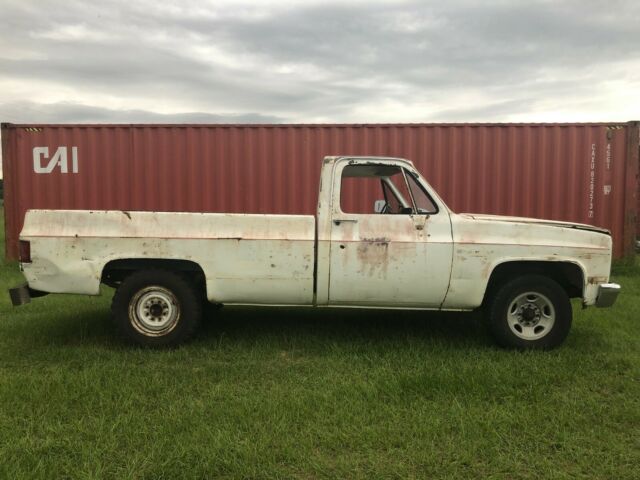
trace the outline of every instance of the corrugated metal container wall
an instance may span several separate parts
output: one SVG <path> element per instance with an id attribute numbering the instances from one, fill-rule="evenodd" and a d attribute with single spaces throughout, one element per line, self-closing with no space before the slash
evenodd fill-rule
<path id="1" fill-rule="evenodd" d="M 7 256 L 17 257 L 17 239 L 27 208 L 70 209 L 99 209 L 314 214 L 316 206 L 321 158 L 327 155 L 369 155 L 400 156 L 411 160 L 454 211 L 527 216 L 588 223 L 609 228 L 614 234 L 615 256 L 632 253 L 636 228 L 638 149 L 638 123 L 613 124 L 431 124 L 362 125 L 3 125 L 2 132 L 5 190 Z M 62 163 L 48 164 L 60 146 L 67 147 L 67 173 L 63 173 Z M 34 155 L 34 147 L 48 147 L 49 157 Z M 77 147 L 77 173 L 74 173 L 72 147 Z M 36 166 L 42 171 L 52 169 L 50 173 L 35 173 Z"/>

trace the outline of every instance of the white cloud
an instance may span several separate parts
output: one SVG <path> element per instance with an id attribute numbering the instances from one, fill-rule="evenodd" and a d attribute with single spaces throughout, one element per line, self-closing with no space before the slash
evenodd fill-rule
<path id="1" fill-rule="evenodd" d="M 269 1 L 187 0 L 180 2 L 105 0 L 99 3 L 77 0 L 10 0 L 4 5 L 0 36 L 0 120 L 16 120 L 15 102 L 29 102 L 30 108 L 19 116 L 27 121 L 40 121 L 41 110 L 51 115 L 51 105 L 81 105 L 98 110 L 148 112 L 152 115 L 180 115 L 196 112 L 228 115 L 259 114 L 288 121 L 366 122 L 371 121 L 468 121 L 629 119 L 638 116 L 639 28 L 640 6 L 634 1 L 617 2 L 615 8 L 593 1 L 538 2 L 472 1 L 431 2 L 411 1 L 344 2 L 332 1 Z M 79 121 L 76 110 L 62 107 L 54 118 L 60 121 Z"/>

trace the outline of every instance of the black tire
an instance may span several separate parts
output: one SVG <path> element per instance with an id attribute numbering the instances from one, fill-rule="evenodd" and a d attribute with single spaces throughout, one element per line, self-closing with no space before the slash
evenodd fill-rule
<path id="1" fill-rule="evenodd" d="M 555 281 L 542 275 L 528 275 L 508 280 L 493 291 L 492 298 L 489 299 L 487 313 L 489 330 L 496 341 L 502 347 L 522 349 L 552 349 L 562 344 L 570 331 L 572 320 L 572 307 L 568 296 L 564 289 Z"/>
<path id="2" fill-rule="evenodd" d="M 114 295 L 111 309 L 114 322 L 125 337 L 142 346 L 157 347 L 177 346 L 192 337 L 199 325 L 202 315 L 202 302 L 195 287 L 179 273 L 158 269 L 136 271 L 125 278 Z"/>

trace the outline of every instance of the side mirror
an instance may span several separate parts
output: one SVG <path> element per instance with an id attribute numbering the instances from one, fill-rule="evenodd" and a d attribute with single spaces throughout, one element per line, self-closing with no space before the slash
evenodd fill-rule
<path id="1" fill-rule="evenodd" d="M 387 204 L 388 203 L 384 200 L 376 200 L 374 203 L 374 213 L 379 214 L 383 213 Z"/>

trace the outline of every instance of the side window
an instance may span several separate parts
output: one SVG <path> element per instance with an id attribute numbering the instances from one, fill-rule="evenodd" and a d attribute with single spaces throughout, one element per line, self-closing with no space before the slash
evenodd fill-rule
<path id="1" fill-rule="evenodd" d="M 383 198 L 383 193 L 379 179 L 375 177 L 350 177 L 343 174 L 341 182 L 340 205 L 341 210 L 346 213 L 361 214 L 375 214 L 374 205 L 376 200 Z M 353 167 L 345 167 L 346 170 Z"/>
<path id="2" fill-rule="evenodd" d="M 410 194 L 403 176 L 402 172 L 399 168 L 396 174 L 386 177 L 381 180 L 383 187 L 387 209 L 385 213 L 396 214 L 409 214 L 413 213 L 413 208 Z"/>
<path id="3" fill-rule="evenodd" d="M 407 181 L 417 209 L 417 213 L 428 214 L 437 213 L 437 208 L 427 193 L 417 181 L 413 174 L 409 172 L 406 172 Z"/>
<path id="4" fill-rule="evenodd" d="M 388 182 L 381 180 L 382 189 L 383 189 L 385 205 L 384 206 L 384 213 L 392 213 L 400 211 L 403 207 L 401 202 L 391 188 Z"/>
<path id="5" fill-rule="evenodd" d="M 404 179 L 402 169 L 396 166 L 367 164 L 349 165 L 343 169 L 341 181 L 340 200 L 340 208 L 344 213 L 365 214 L 411 214 L 413 210 L 410 192 Z M 380 210 L 376 212 L 376 204 L 385 206 Z"/>

